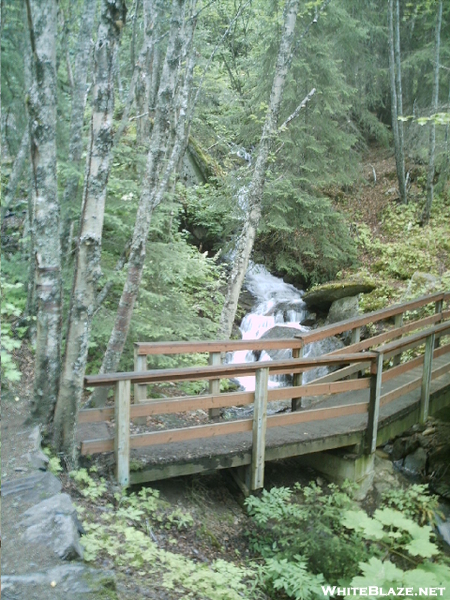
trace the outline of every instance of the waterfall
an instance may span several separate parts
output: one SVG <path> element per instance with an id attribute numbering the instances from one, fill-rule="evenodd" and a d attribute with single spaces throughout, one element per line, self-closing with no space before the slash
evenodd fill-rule
<path id="1" fill-rule="evenodd" d="M 299 324 L 309 315 L 306 306 L 302 299 L 304 292 L 270 274 L 264 266 L 250 263 L 245 279 L 244 286 L 254 299 L 254 305 L 250 312 L 243 317 L 240 327 L 242 339 L 252 340 L 263 338 L 293 338 L 296 332 L 308 332 L 310 328 Z M 292 352 L 289 348 L 285 350 L 256 352 L 243 350 L 227 354 L 226 363 L 233 364 L 288 359 L 292 357 Z M 304 356 L 317 356 L 343 346 L 338 340 L 332 338 L 305 346 Z M 281 387 L 292 384 L 292 377 L 284 375 L 269 377 L 269 388 Z M 254 391 L 255 387 L 255 376 L 247 376 L 235 379 L 243 390 Z M 232 417 L 245 416 L 253 411 L 252 407 L 227 409 L 224 414 Z M 304 383 L 326 374 L 327 370 L 323 368 L 308 371 L 302 375 Z M 269 403 L 268 414 L 287 409 L 290 404 L 289 400 Z"/>

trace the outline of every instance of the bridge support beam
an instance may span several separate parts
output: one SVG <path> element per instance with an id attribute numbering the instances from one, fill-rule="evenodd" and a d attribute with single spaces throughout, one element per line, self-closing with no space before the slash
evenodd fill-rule
<path id="1" fill-rule="evenodd" d="M 359 455 L 351 453 L 331 452 L 320 452 L 301 457 L 301 463 L 314 469 L 322 474 L 335 483 L 341 485 L 347 480 L 357 483 L 359 487 L 355 494 L 355 499 L 361 499 L 365 497 L 373 482 L 374 474 L 374 454 L 364 455 L 366 454 Z"/>

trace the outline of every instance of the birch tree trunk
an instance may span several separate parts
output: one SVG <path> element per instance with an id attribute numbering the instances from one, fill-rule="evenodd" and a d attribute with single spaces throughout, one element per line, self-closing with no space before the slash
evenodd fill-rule
<path id="1" fill-rule="evenodd" d="M 183 23 L 185 16 L 185 0 L 173 0 L 169 41 L 163 67 L 149 149 L 147 157 L 146 172 L 137 213 L 127 268 L 127 274 L 114 325 L 103 360 L 100 372 L 109 372 L 117 369 L 127 337 L 135 302 L 139 291 L 146 254 L 146 248 L 152 213 L 156 206 L 160 203 L 167 188 L 172 174 L 178 162 L 173 156 L 174 152 L 181 154 L 183 143 L 176 144 L 181 135 L 182 127 L 186 120 L 187 108 L 180 109 L 177 126 L 176 141 L 172 149 L 167 148 L 174 105 L 177 78 L 183 47 L 192 42 L 192 25 L 185 27 Z M 97 388 L 92 397 L 92 405 L 101 406 L 106 401 L 107 389 Z M 191 19 L 187 19 L 188 26 Z"/>
<path id="2" fill-rule="evenodd" d="M 56 154 L 56 53 L 57 7 L 56 0 L 26 0 L 28 22 L 32 54 L 31 85 L 28 96 L 28 105 L 31 158 L 35 199 L 34 214 L 34 258 L 36 265 L 35 275 L 37 306 L 37 328 L 33 412 L 34 416 L 44 422 L 50 421 L 57 396 L 60 367 L 61 294 L 59 208 L 57 189 Z"/>
<path id="3" fill-rule="evenodd" d="M 435 157 L 436 135 L 435 131 L 436 127 L 433 118 L 430 123 L 430 133 L 429 160 L 427 176 L 427 197 L 424 212 L 421 220 L 425 224 L 429 222 L 430 214 L 433 200 L 434 190 L 435 162 Z M 432 113 L 436 113 L 438 108 L 439 88 L 440 52 L 440 38 L 442 18 L 443 2 L 439 1 L 435 33 L 435 48 L 434 67 L 433 90 L 431 107 Z"/>
<path id="4" fill-rule="evenodd" d="M 76 461 L 76 451 L 75 436 L 79 407 L 82 395 L 89 340 L 98 282 L 101 275 L 101 244 L 107 181 L 110 173 L 111 155 L 113 139 L 114 81 L 115 71 L 114 66 L 115 52 L 126 16 L 126 9 L 124 0 L 103 0 L 101 17 L 95 51 L 95 79 L 93 93 L 93 106 L 90 127 L 91 132 L 86 167 L 86 171 L 74 279 L 69 317 L 68 331 L 60 385 L 60 391 L 54 417 L 54 443 L 56 448 L 64 454 L 73 465 Z"/>
<path id="5" fill-rule="evenodd" d="M 68 160 L 72 170 L 67 180 L 63 198 L 63 207 L 69 210 L 69 214 L 66 215 L 63 226 L 62 242 L 64 247 L 69 236 L 70 223 L 73 217 L 72 208 L 76 201 L 80 181 L 79 171 L 83 148 L 83 141 L 82 136 L 84 115 L 87 97 L 86 86 L 90 60 L 92 35 L 97 5 L 97 0 L 85 0 L 80 22 L 80 26 L 77 44 L 73 77 L 74 82 L 72 95 L 71 116 Z"/>
<path id="6" fill-rule="evenodd" d="M 153 70 L 151 67 L 155 62 L 155 58 L 160 55 L 158 39 L 161 28 L 161 20 L 163 8 L 162 0 L 144 0 L 143 4 L 144 22 L 144 41 L 137 60 L 133 67 L 133 72 L 123 115 L 115 137 L 114 145 L 117 145 L 129 121 L 129 115 L 135 101 L 137 105 L 137 116 L 143 114 L 142 118 L 149 122 L 148 107 L 145 103 L 138 101 L 139 92 L 142 85 L 150 85 L 154 78 Z M 147 136 L 149 132 L 149 126 L 146 130 Z M 141 126 L 138 121 L 137 128 Z M 145 97 L 145 93 L 140 94 Z M 159 63 L 157 67 L 159 70 Z"/>
<path id="7" fill-rule="evenodd" d="M 402 97 L 401 74 L 400 47 L 399 24 L 399 11 L 398 0 L 395 0 L 396 4 L 396 11 L 395 28 L 394 25 L 394 0 L 389 0 L 388 5 L 389 35 L 389 68 L 391 95 L 391 115 L 397 176 L 399 187 L 399 194 L 402 203 L 407 203 L 405 172 L 405 166 L 403 140 L 403 123 L 397 118 L 402 115 Z"/>
<path id="8" fill-rule="evenodd" d="M 262 199 L 268 159 L 274 136 L 277 131 L 277 122 L 287 75 L 292 58 L 296 20 L 299 6 L 299 0 L 290 0 L 285 6 L 284 25 L 275 70 L 268 110 L 266 116 L 253 175 L 249 189 L 247 199 L 248 206 L 243 227 L 237 245 L 231 271 L 228 282 L 224 305 L 221 316 L 220 329 L 221 336 L 225 338 L 230 337 L 235 316 L 239 297 L 253 247 L 262 211 Z"/>

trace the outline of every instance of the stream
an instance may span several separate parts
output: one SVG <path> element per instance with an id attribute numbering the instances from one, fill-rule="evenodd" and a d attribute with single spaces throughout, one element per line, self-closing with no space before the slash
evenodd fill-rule
<path id="1" fill-rule="evenodd" d="M 245 315 L 241 323 L 240 328 L 242 339 L 250 340 L 265 338 L 293 338 L 296 333 L 309 331 L 310 327 L 299 324 L 308 318 L 309 314 L 306 306 L 302 299 L 304 292 L 285 282 L 281 279 L 270 274 L 264 266 L 251 263 L 246 275 L 244 286 L 254 299 L 254 303 L 250 312 Z M 292 353 L 290 349 L 277 351 L 259 352 L 243 350 L 228 354 L 226 360 L 227 364 L 235 364 L 248 362 L 278 360 L 292 358 Z M 331 351 L 343 345 L 336 337 L 305 346 L 304 357 L 317 356 Z M 292 384 L 292 377 L 284 375 L 269 377 L 269 389 L 286 386 Z M 227 409 L 226 418 L 244 417 L 252 413 L 254 407 L 249 406 Z M 255 391 L 255 376 L 247 376 L 235 379 L 243 391 Z M 268 414 L 273 414 L 287 409 L 291 402 L 287 401 L 269 402 L 268 409 Z M 326 373 L 327 369 L 319 368 L 303 373 L 303 384 Z"/>

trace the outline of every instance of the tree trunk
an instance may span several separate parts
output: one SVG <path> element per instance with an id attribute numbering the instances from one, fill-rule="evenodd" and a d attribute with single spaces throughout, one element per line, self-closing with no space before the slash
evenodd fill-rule
<path id="1" fill-rule="evenodd" d="M 56 406 L 54 422 L 54 443 L 56 448 L 64 454 L 73 465 L 76 461 L 76 451 L 75 436 L 78 413 L 83 391 L 83 382 L 85 373 L 89 340 L 98 282 L 101 275 L 101 244 L 107 182 L 110 170 L 113 135 L 115 52 L 126 15 L 126 8 L 123 0 L 103 0 L 101 17 L 95 51 L 95 80 L 93 92 L 93 107 L 90 127 L 91 131 L 87 161 L 77 253 L 66 344 L 58 401 Z"/>
<path id="2" fill-rule="evenodd" d="M 224 306 L 221 314 L 220 333 L 225 339 L 230 337 L 235 316 L 239 297 L 253 247 L 262 211 L 262 199 L 269 153 L 277 130 L 277 122 L 287 75 L 292 58 L 296 20 L 299 6 L 299 0 L 292 0 L 285 6 L 284 26 L 278 54 L 269 105 L 265 120 L 254 171 L 247 198 L 248 207 L 242 231 L 238 240 L 232 267 L 228 282 Z"/>
<path id="3" fill-rule="evenodd" d="M 388 7 L 389 29 L 389 67 L 391 94 L 391 110 L 392 126 L 397 175 L 399 187 L 399 193 L 402 203 L 407 203 L 406 190 L 404 153 L 403 142 L 403 124 L 398 119 L 402 110 L 401 68 L 400 55 L 399 25 L 398 0 L 396 0 L 396 25 L 394 29 L 394 0 L 389 0 Z"/>
<path id="4" fill-rule="evenodd" d="M 151 91 L 155 82 L 159 80 L 160 56 L 160 45 L 158 41 L 160 36 L 163 5 L 162 0 L 144 0 L 143 4 L 144 22 L 144 41 L 137 60 L 133 67 L 133 71 L 124 112 L 115 139 L 116 146 L 129 122 L 129 115 L 134 103 L 136 102 L 137 121 L 136 125 L 138 142 L 148 146 L 150 132 L 149 117 L 150 103 L 145 99 L 151 96 Z"/>
<path id="5" fill-rule="evenodd" d="M 422 220 L 425 225 L 429 220 L 433 200 L 434 190 L 435 160 L 435 156 L 436 136 L 435 131 L 436 127 L 434 119 L 431 118 L 430 128 L 429 162 L 427 176 L 427 195 L 425 207 Z M 436 113 L 438 108 L 439 88 L 440 51 L 440 38 L 442 18 L 443 1 L 439 0 L 438 11 L 436 23 L 435 38 L 434 74 L 433 85 L 433 90 L 431 107 L 432 113 Z"/>
<path id="6" fill-rule="evenodd" d="M 50 420 L 57 397 L 60 367 L 61 294 L 59 208 L 57 189 L 56 152 L 56 54 L 57 8 L 56 0 L 26 0 L 32 55 L 31 86 L 28 96 L 28 107 L 30 134 L 31 163 L 33 172 L 33 186 L 35 195 L 34 218 L 35 241 L 34 250 L 34 258 L 36 266 L 37 329 L 33 413 L 35 417 L 45 422 Z"/>
<path id="7" fill-rule="evenodd" d="M 152 213 L 155 207 L 160 203 L 167 188 L 170 178 L 177 162 L 173 157 L 173 151 L 181 153 L 183 144 L 175 144 L 172 149 L 167 148 L 170 129 L 171 114 L 174 110 L 175 92 L 177 78 L 183 46 L 193 41 L 189 39 L 189 27 L 184 27 L 183 22 L 185 15 L 185 0 L 173 0 L 169 42 L 164 62 L 158 96 L 158 100 L 147 159 L 146 172 L 137 213 L 127 270 L 127 277 L 119 304 L 115 322 L 103 360 L 100 372 L 110 372 L 117 369 L 121 357 L 128 333 L 134 306 L 140 286 L 146 253 L 146 248 Z M 106 400 L 107 389 L 98 388 L 93 395 L 92 403 L 97 406 L 103 405 Z M 187 108 L 178 115 L 176 138 L 180 137 L 183 124 L 186 120 Z M 169 159 L 164 166 L 165 156 Z M 188 26 L 192 20 L 187 19 Z"/>
<path id="8" fill-rule="evenodd" d="M 70 134 L 68 161 L 71 171 L 67 179 L 63 199 L 63 208 L 66 212 L 62 229 L 62 237 L 63 253 L 70 252 L 71 248 L 66 247 L 69 236 L 70 224 L 74 217 L 74 208 L 77 199 L 80 177 L 79 172 L 83 148 L 83 122 L 87 97 L 86 86 L 90 60 L 92 35 L 97 5 L 97 0 L 85 0 L 81 19 L 76 52 L 73 78 L 74 82 L 72 96 Z"/>

